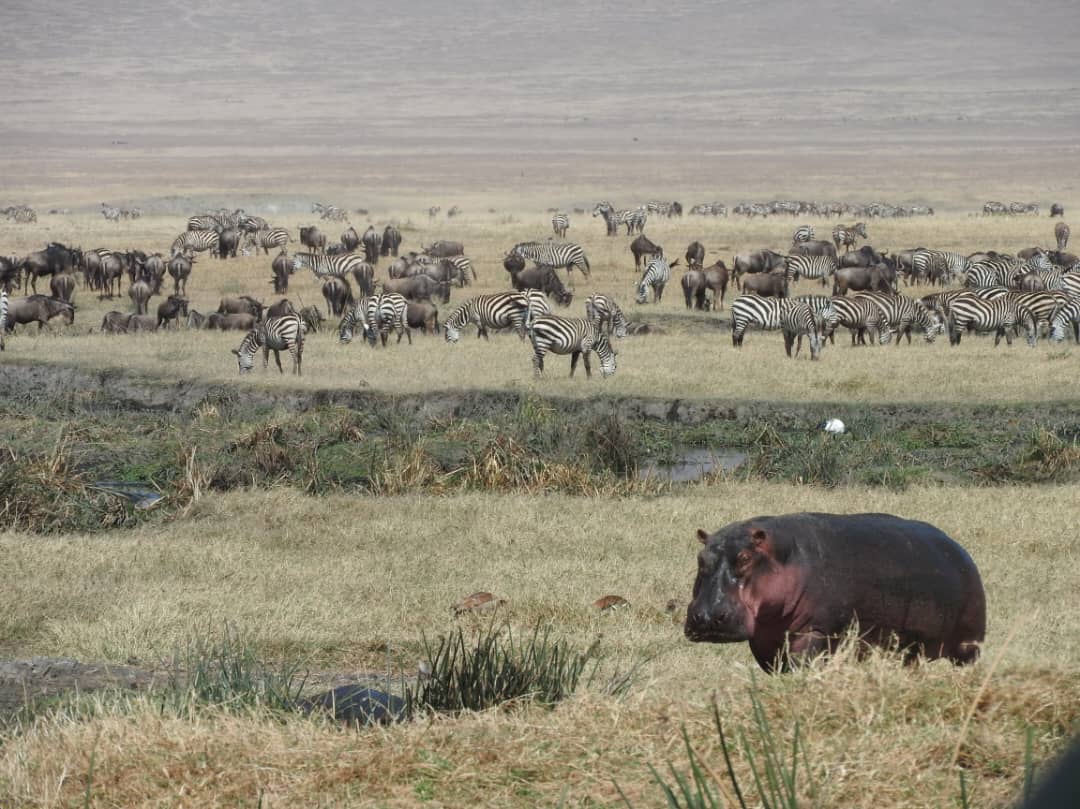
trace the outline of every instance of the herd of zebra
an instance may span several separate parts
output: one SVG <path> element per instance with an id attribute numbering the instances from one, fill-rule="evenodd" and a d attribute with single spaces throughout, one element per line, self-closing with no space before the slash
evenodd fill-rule
<path id="1" fill-rule="evenodd" d="M 119 223 L 121 220 L 138 219 L 142 216 L 142 212 L 140 208 L 136 207 L 129 208 L 121 208 L 110 206 L 103 202 L 101 205 L 101 213 L 105 220 Z"/>
<path id="2" fill-rule="evenodd" d="M 13 221 L 17 223 L 33 223 L 37 222 L 37 214 L 34 208 L 24 204 L 20 204 L 6 207 L 2 209 L 7 221 Z"/>
<path id="3" fill-rule="evenodd" d="M 774 200 L 769 202 L 759 203 L 742 202 L 731 208 L 731 214 L 744 216 L 748 218 L 786 215 L 794 217 L 803 216 L 811 216 L 823 218 L 836 217 L 871 218 L 898 218 L 934 215 L 934 208 L 921 205 L 907 206 L 876 202 L 865 204 L 854 204 L 834 202 L 821 202 L 786 200 Z M 695 205 L 690 209 L 690 213 L 705 216 L 729 216 L 728 208 L 722 203 L 714 202 Z"/>
<path id="4" fill-rule="evenodd" d="M 988 201 L 983 205 L 982 210 L 983 215 L 991 216 L 998 215 L 1040 215 L 1040 206 L 1036 203 L 1011 202 L 1007 205 L 997 201 Z M 1051 216 L 1064 216 L 1064 208 L 1058 203 L 1053 203 L 1051 207 Z"/>

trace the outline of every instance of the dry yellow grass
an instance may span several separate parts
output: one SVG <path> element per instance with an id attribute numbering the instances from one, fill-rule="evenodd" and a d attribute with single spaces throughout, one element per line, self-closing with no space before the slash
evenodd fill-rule
<path id="1" fill-rule="evenodd" d="M 636 279 L 626 237 L 606 238 L 599 220 L 576 214 L 569 237 L 583 244 L 594 268 L 591 279 L 572 275 L 577 297 L 567 313 L 582 316 L 585 295 L 596 291 L 614 295 L 632 320 L 648 318 L 668 333 L 621 340 L 618 373 L 606 381 L 567 380 L 569 360 L 555 357 L 548 362 L 547 380 L 533 381 L 530 346 L 513 336 L 497 336 L 488 344 L 475 339 L 471 328 L 458 346 L 418 336 L 413 347 L 391 345 L 388 350 L 338 345 L 333 328 L 308 339 L 303 380 L 261 372 L 237 381 L 235 360 L 228 350 L 239 345 L 241 334 L 192 332 L 114 337 L 94 334 L 108 309 L 130 310 L 128 299 L 98 301 L 84 291 L 77 292 L 77 323 L 57 336 L 21 335 L 11 340 L 5 358 L 105 368 L 124 368 L 166 377 L 233 381 L 239 385 L 300 386 L 309 389 L 365 386 L 398 394 L 463 388 L 524 389 L 568 395 L 715 397 L 797 401 L 842 399 L 859 402 L 1033 402 L 1076 399 L 1080 394 L 1074 346 L 1042 343 L 1033 351 L 1022 344 L 994 349 L 991 340 L 968 338 L 960 348 L 950 348 L 946 340 L 897 348 L 851 349 L 844 334 L 819 363 L 786 360 L 779 334 L 750 334 L 741 352 L 730 347 L 728 311 L 687 316 L 676 271 L 661 304 L 634 305 L 633 292 Z M 547 237 L 550 215 L 516 210 L 493 214 L 466 214 L 462 219 L 431 224 L 416 210 L 389 211 L 375 219 L 415 223 L 405 231 L 405 250 L 441 238 L 461 239 L 481 278 L 473 287 L 454 291 L 451 305 L 441 307 L 443 320 L 467 296 L 509 288 L 500 258 L 518 240 Z M 978 249 L 1013 250 L 1051 240 L 1052 228 L 1046 218 L 939 217 L 915 220 L 870 222 L 870 239 L 877 247 L 898 249 L 922 245 L 968 252 Z M 0 228 L 4 250 L 24 254 L 50 238 L 90 247 L 107 246 L 165 250 L 185 224 L 181 217 L 153 217 L 118 225 L 83 216 L 40 225 Z M 680 221 L 657 220 L 648 227 L 649 235 L 677 257 L 694 238 L 707 245 L 709 261 L 763 246 L 785 249 L 796 221 L 782 220 L 703 219 L 689 216 Z M 270 258 L 259 256 L 221 262 L 202 256 L 188 288 L 193 309 L 213 311 L 222 295 L 247 293 L 269 302 Z M 316 279 L 307 273 L 293 275 L 290 299 L 325 308 Z M 288 216 L 280 220 L 291 229 L 311 216 Z M 822 287 L 803 281 L 795 291 L 816 294 Z M 818 234 L 826 237 L 832 223 L 817 221 Z M 344 227 L 323 225 L 332 238 Z M 904 289 L 915 296 L 930 289 Z"/>
<path id="2" fill-rule="evenodd" d="M 499 712 L 357 734 L 311 723 L 207 715 L 188 720 L 159 716 L 150 705 L 85 721 L 43 720 L 0 747 L 0 804 L 62 807 L 82 801 L 91 751 L 96 755 L 92 805 L 129 806 L 167 803 L 200 806 L 255 804 L 262 792 L 268 805 L 414 805 L 429 799 L 446 806 L 554 806 L 565 790 L 568 806 L 611 805 L 614 778 L 644 806 L 661 804 L 645 764 L 684 763 L 678 728 L 684 723 L 712 769 L 723 769 L 707 707 L 714 692 L 729 728 L 750 726 L 748 687 L 754 681 L 782 740 L 799 718 L 823 806 L 941 806 L 958 795 L 958 771 L 949 767 L 962 724 L 994 657 L 1002 656 L 963 743 L 961 760 L 979 806 L 1005 806 L 1020 782 L 1025 728 L 1034 727 L 1037 760 L 1042 760 L 1080 720 L 1080 651 L 1069 524 L 1073 503 L 1069 487 L 886 491 L 735 484 L 658 498 L 462 497 L 308 498 L 288 490 L 203 497 L 185 521 L 147 530 L 53 539 L 0 534 L 8 584 L 0 595 L 0 635 L 20 639 L 20 650 L 95 659 L 158 661 L 191 636 L 228 620 L 270 657 L 308 655 L 315 667 L 365 671 L 384 667 L 386 647 L 405 669 L 414 666 L 422 633 L 432 637 L 457 625 L 449 607 L 468 593 L 484 589 L 509 597 L 506 616 L 519 628 L 541 620 L 583 645 L 598 637 L 609 667 L 651 657 L 630 697 L 619 701 L 588 692 L 552 711 Z M 688 599 L 697 547 L 691 531 L 755 514 L 799 510 L 880 510 L 932 521 L 961 541 L 980 565 L 989 598 L 989 629 L 983 661 L 966 670 L 940 663 L 909 669 L 881 656 L 860 664 L 844 658 L 792 676 L 765 678 L 744 646 L 690 645 L 663 609 L 669 598 Z M 632 608 L 598 615 L 590 603 L 609 591 L 626 596 Z"/>

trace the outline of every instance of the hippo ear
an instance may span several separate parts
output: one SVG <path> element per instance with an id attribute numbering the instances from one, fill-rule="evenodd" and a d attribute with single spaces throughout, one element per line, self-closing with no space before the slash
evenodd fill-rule
<path id="1" fill-rule="evenodd" d="M 698 529 L 696 533 L 699 541 L 703 544 L 707 544 L 709 537 L 708 533 L 702 529 Z"/>
<path id="2" fill-rule="evenodd" d="M 762 554 L 772 556 L 774 551 L 773 544 L 767 532 L 761 528 L 755 528 L 751 534 L 751 542 L 755 551 Z"/>

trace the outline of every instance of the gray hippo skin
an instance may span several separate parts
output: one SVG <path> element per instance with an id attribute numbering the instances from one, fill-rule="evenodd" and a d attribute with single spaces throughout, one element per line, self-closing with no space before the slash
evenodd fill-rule
<path id="1" fill-rule="evenodd" d="M 861 638 L 867 643 L 886 646 L 896 640 L 911 660 L 921 654 L 930 659 L 945 657 L 958 665 L 976 661 L 985 633 L 985 596 L 979 572 L 965 549 L 932 525 L 884 514 L 836 515 L 817 512 L 763 517 L 727 525 L 711 535 L 697 531 L 703 546 L 698 558 L 698 571 L 684 629 L 690 641 L 722 643 L 748 641 L 756 660 L 766 672 L 787 668 L 792 659 L 807 658 L 832 650 L 849 626 L 857 620 Z"/>

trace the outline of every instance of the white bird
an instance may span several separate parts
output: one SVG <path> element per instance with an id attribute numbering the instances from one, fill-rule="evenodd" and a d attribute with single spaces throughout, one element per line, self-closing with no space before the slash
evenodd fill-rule
<path id="1" fill-rule="evenodd" d="M 840 419 L 832 418 L 824 421 L 818 425 L 818 428 L 832 435 L 840 435 L 846 433 L 846 426 Z"/>

